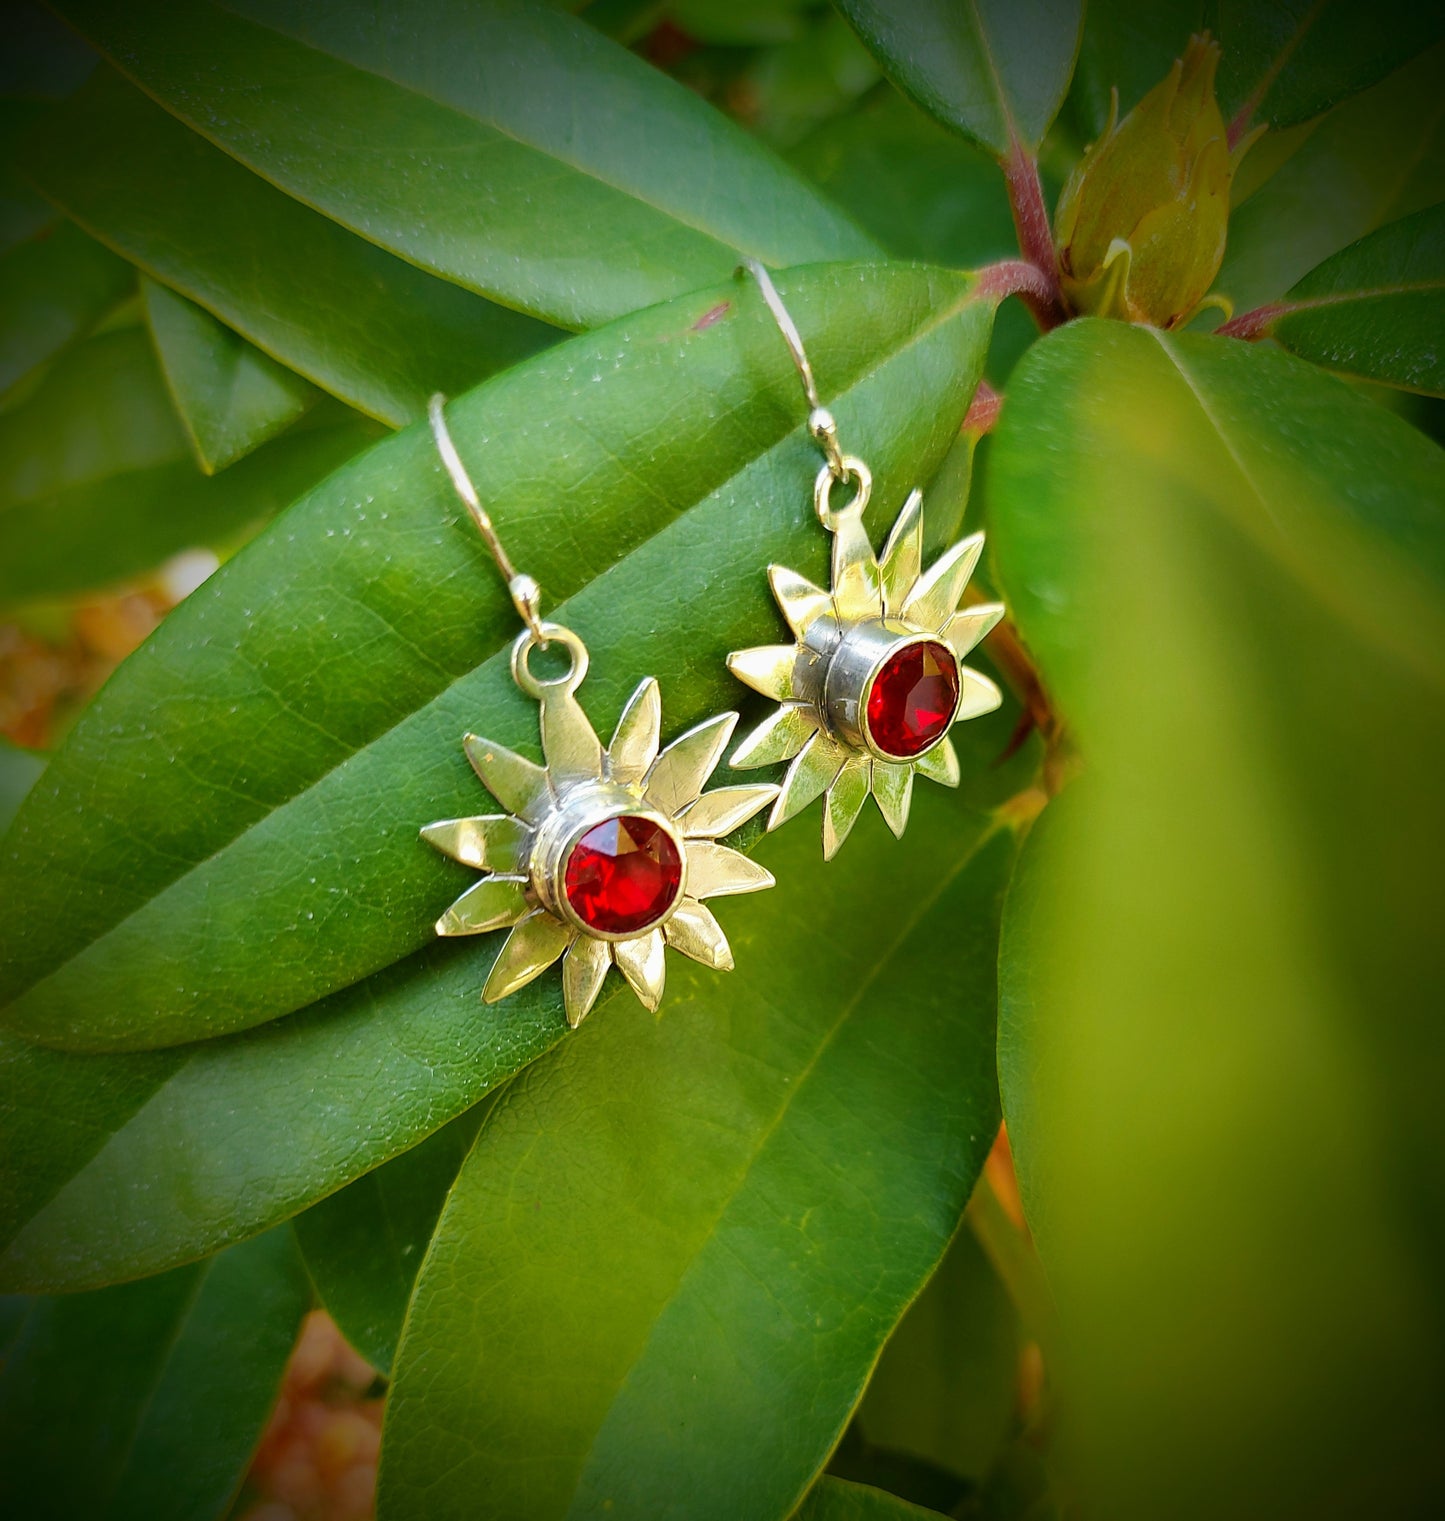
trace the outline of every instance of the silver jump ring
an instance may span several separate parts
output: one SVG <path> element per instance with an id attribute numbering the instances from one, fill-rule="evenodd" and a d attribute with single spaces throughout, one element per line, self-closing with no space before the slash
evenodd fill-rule
<path id="1" fill-rule="evenodd" d="M 845 455 L 842 459 L 842 475 L 835 475 L 831 464 L 822 465 L 815 480 L 814 491 L 815 512 L 823 526 L 830 531 L 836 531 L 839 522 L 845 515 L 861 513 L 866 507 L 871 493 L 872 479 L 870 470 L 862 460 L 855 456 Z M 835 482 L 849 479 L 856 481 L 856 494 L 843 508 L 835 509 L 831 506 L 830 497 Z"/>
<path id="2" fill-rule="evenodd" d="M 540 699 L 544 690 L 562 690 L 570 692 L 577 688 L 585 677 L 589 663 L 589 654 L 582 640 L 571 630 L 553 622 L 542 622 L 535 631 L 529 628 L 516 638 L 511 648 L 511 670 L 514 681 L 520 690 L 533 699 Z M 557 643 L 569 652 L 571 660 L 568 670 L 559 677 L 539 678 L 529 669 L 529 657 L 534 649 L 548 647 Z"/>

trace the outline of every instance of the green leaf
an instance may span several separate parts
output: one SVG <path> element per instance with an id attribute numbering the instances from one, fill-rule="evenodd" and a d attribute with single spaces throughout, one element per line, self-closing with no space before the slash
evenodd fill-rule
<path id="1" fill-rule="evenodd" d="M 1215 285 L 1243 311 L 1278 298 L 1329 256 L 1384 224 L 1445 198 L 1445 102 L 1438 88 L 1445 48 L 1439 48 L 1406 67 L 1380 85 L 1330 113 L 1282 168 L 1231 215 L 1226 256 Z"/>
<path id="2" fill-rule="evenodd" d="M 1443 1409 L 1439 1344 L 1419 1331 L 1441 1317 L 1445 1137 L 1434 1074 L 1445 1059 L 1438 844 L 1445 831 L 1437 758 L 1445 741 L 1445 454 L 1404 422 L 1293 356 L 1259 346 L 1089 321 L 1050 334 L 1016 372 L 989 462 L 989 514 L 998 569 L 1022 633 L 1087 753 L 1088 775 L 1045 813 L 1010 901 L 1002 960 L 1001 1071 L 1010 1136 L 1069 1355 L 1063 1396 L 1074 1416 L 1087 1509 L 1113 1517 L 1319 1516 L 1353 1493 L 1388 1515 L 1429 1511 Z"/>
<path id="3" fill-rule="evenodd" d="M 349 1343 L 382 1373 L 389 1374 L 415 1280 L 451 1186 L 484 1118 L 487 1106 L 480 1103 L 424 1141 L 314 1206 L 295 1220 L 296 1235 L 317 1293 Z"/>
<path id="4" fill-rule="evenodd" d="M 1390 224 L 1331 258 L 1294 287 L 1269 322 L 1268 333 L 1286 348 L 1313 362 L 1360 377 L 1435 395 L 1445 395 L 1445 203 Z"/>
<path id="5" fill-rule="evenodd" d="M 170 391 L 202 467 L 208 474 L 224 468 L 283 431 L 315 402 L 318 392 L 300 376 L 276 362 L 191 301 L 145 277 L 140 284 L 147 320 Z"/>
<path id="6" fill-rule="evenodd" d="M 64 16 L 155 98 L 265 179 L 412 264 L 563 327 L 584 329 L 728 276 L 744 252 L 773 265 L 867 256 L 873 247 L 845 218 L 759 144 L 696 96 L 576 18 L 532 0 L 239 0 L 227 8 L 201 0 L 144 0 L 119 8 L 104 0 L 63 0 Z"/>
<path id="7" fill-rule="evenodd" d="M 883 0 L 837 0 L 838 5 L 894 82 L 930 114 L 1002 159 L 1018 148 L 1036 151 L 1068 90 L 1084 15 L 1080 0 Z"/>
<path id="8" fill-rule="evenodd" d="M 276 1397 L 281 1376 L 309 1301 L 309 1286 L 289 1229 L 283 1229 L 171 1274 L 82 1296 L 32 1301 L 0 1376 L 0 1508 L 31 1521 L 65 1521 L 102 1514 L 109 1521 L 204 1521 L 226 1515 Z"/>
<path id="9" fill-rule="evenodd" d="M 459 737 L 483 716 L 501 742 L 534 748 L 537 717 L 505 675 L 515 615 L 420 430 L 383 443 L 297 507 L 185 602 L 99 696 L 5 842 L 5 900 L 35 909 L 7 938 L 12 989 L 41 978 L 44 999 L 69 980 L 82 1019 L 107 1006 L 127 1021 L 132 974 L 173 998 L 169 1029 L 190 1018 L 192 986 L 206 1001 L 204 1025 L 228 1022 L 239 999 L 268 1019 L 426 944 L 425 952 L 293 1019 L 241 1040 L 150 1057 L 92 1063 L 22 1046 L 10 1053 L 23 1071 L 5 1086 L 13 1197 L 5 1203 L 6 1283 L 83 1286 L 166 1266 L 283 1217 L 399 1152 L 465 1109 L 563 1033 L 559 986 L 549 978 L 491 1009 L 476 1002 L 497 947 L 495 937 L 437 946 L 429 928 L 464 876 L 418 843 L 419 824 L 477 806 Z M 801 428 L 796 375 L 755 290 L 738 284 L 658 308 L 501 377 L 452 408 L 452 431 L 516 554 L 565 604 L 558 610 L 593 651 L 585 705 L 598 722 L 611 719 L 642 675 L 658 675 L 672 733 L 740 698 L 721 655 L 755 640 L 774 616 L 761 568 L 774 558 L 822 576 L 827 553 L 808 495 L 817 454 Z M 966 278 L 915 267 L 841 267 L 791 273 L 780 284 L 808 343 L 824 395 L 875 471 L 873 534 L 948 449 L 971 394 L 991 315 Z M 547 423 L 560 395 L 586 448 L 556 450 Z M 67 1114 L 91 1117 L 61 1144 L 46 1123 L 64 1083 Z M 175 946 L 184 942 L 195 977 L 177 998 Z M 94 961 L 47 978 L 95 936 Z M 656 609 L 688 608 L 687 638 Z M 48 911 L 83 904 L 84 916 L 59 924 Z M 64 884 L 56 864 L 68 860 L 84 878 Z"/>
<path id="10" fill-rule="evenodd" d="M 186 295 L 265 352 L 363 412 L 395 425 L 420 417 L 432 390 L 458 391 L 538 350 L 557 337 L 556 331 L 435 279 L 340 228 L 242 168 L 107 70 L 58 113 L 28 148 L 25 167 L 49 198 L 158 281 Z"/>
<path id="11" fill-rule="evenodd" d="M 6 48 L 0 54 L 0 95 L 49 100 L 63 98 L 79 87 L 95 65 L 95 54 L 43 6 L 30 0 L 8 0 L 5 9 Z"/>
<path id="12" fill-rule="evenodd" d="M 490 737 L 526 750 L 535 747 L 536 710 L 510 683 L 506 651 L 517 626 L 510 600 L 441 468 L 425 428 L 386 441 L 331 478 L 172 616 L 144 654 L 118 674 L 57 757 L 49 790 L 18 817 L 3 880 L 31 908 L 10 938 L 5 992 L 14 1029 L 61 1044 L 118 1048 L 169 1044 L 246 1027 L 291 1011 L 420 947 L 465 873 L 417 840 L 422 823 L 473 809 L 479 796 L 459 738 L 486 718 Z M 814 471 L 792 364 L 754 288 L 735 283 L 651 311 L 499 377 L 457 406 L 453 426 L 484 500 L 501 505 L 513 556 L 541 580 L 591 646 L 599 723 L 649 670 L 663 679 L 670 723 L 739 693 L 721 665 L 767 602 L 760 568 L 786 550 L 823 555 L 807 488 Z M 879 523 L 950 442 L 974 385 L 993 310 L 967 277 L 916 267 L 826 266 L 791 279 L 795 311 L 845 430 L 894 485 L 880 490 Z M 647 610 L 660 604 L 689 608 L 687 641 Z M 153 715 L 180 699 L 187 720 L 160 728 Z M 133 736 L 123 768 L 112 764 L 123 731 Z M 682 715 L 667 684 L 689 678 Z M 568 424 L 555 442 L 550 422 L 560 405 Z"/>
<path id="13" fill-rule="evenodd" d="M 789 160 L 815 180 L 892 255 L 952 267 L 973 268 L 998 259 L 1017 257 L 1017 238 L 1003 178 L 992 158 L 934 122 L 890 85 L 872 92 L 856 109 L 827 123 L 789 152 Z M 987 371 L 991 380 L 1002 385 L 1017 358 L 1037 336 L 1037 327 L 1019 302 L 1006 302 L 999 310 Z"/>
<path id="14" fill-rule="evenodd" d="M 46 759 L 43 755 L 16 746 L 0 738 L 0 836 L 6 830 L 23 800 L 45 769 Z"/>
<path id="15" fill-rule="evenodd" d="M 0 414 L 0 604 L 97 587 L 153 569 L 174 552 L 197 545 L 223 545 L 244 528 L 270 516 L 375 437 L 375 426 L 353 417 L 282 439 L 218 479 L 203 477 L 192 460 L 144 330 L 130 327 L 96 336 L 57 362 L 28 399 Z"/>
<path id="16" fill-rule="evenodd" d="M 21 382 L 94 327 L 134 289 L 135 270 L 69 223 L 60 223 L 0 254 L 0 397 L 12 392 Z"/>
<path id="17" fill-rule="evenodd" d="M 57 221 L 56 213 L 23 179 L 13 167 L 16 147 L 49 112 L 48 103 L 0 98 L 0 256 L 49 228 Z"/>
<path id="18" fill-rule="evenodd" d="M 1005 780 L 987 769 L 1007 721 L 963 730 L 965 796 L 921 792 L 905 852 L 870 808 L 839 858 L 825 865 L 810 827 L 769 835 L 756 854 L 779 879 L 771 893 L 738 903 L 729 921 L 740 967 L 727 986 L 689 966 L 670 970 L 669 1006 L 659 1018 L 621 1000 L 507 1086 L 453 1187 L 415 1291 L 389 1400 L 378 1515 L 410 1516 L 421 1494 L 437 1521 L 470 1514 L 479 1493 L 497 1520 L 575 1515 L 784 1516 L 797 1504 L 841 1433 L 887 1333 L 942 1255 L 994 1136 L 995 903 L 1013 856 L 1013 838 L 983 811 Z"/>
<path id="19" fill-rule="evenodd" d="M 1226 118 L 1263 121 L 1278 128 L 1309 120 L 1339 101 L 1374 84 L 1445 37 L 1445 16 L 1438 7 L 1411 0 L 1384 0 L 1367 6 L 1348 0 L 1217 0 L 1216 26 L 1225 46 L 1218 77 L 1218 93 Z"/>
<path id="20" fill-rule="evenodd" d="M 811 0 L 673 0 L 667 9 L 674 24 L 690 37 L 706 44 L 737 47 L 758 47 L 787 43 L 801 37 L 808 20 L 802 13 L 810 8 Z"/>
<path id="21" fill-rule="evenodd" d="M 924 1518 L 937 1516 L 937 1512 L 923 1509 L 882 1490 L 825 1476 L 810 1491 L 794 1515 L 796 1521 L 920 1521 Z"/>
<path id="22" fill-rule="evenodd" d="M 499 1006 L 482 1006 L 477 995 L 490 961 L 486 948 L 455 942 L 437 945 L 284 1021 L 235 1037 L 157 1052 L 97 1057 L 52 1051 L 0 1033 L 0 1136 L 8 1165 L 0 1175 L 0 1284 L 28 1291 L 92 1288 L 168 1268 L 256 1234 L 422 1140 L 567 1034 L 554 988 L 538 982 Z"/>
<path id="23" fill-rule="evenodd" d="M 957 1235 L 936 1272 L 894 1330 L 873 1373 L 855 1419 L 867 1443 L 927 1461 L 966 1478 L 981 1480 L 987 1475 L 1013 1424 L 1021 1343 L 1020 1323 L 1008 1295 L 972 1230 L 965 1226 Z"/>
<path id="24" fill-rule="evenodd" d="M 888 85 L 873 92 L 853 110 L 823 126 L 789 152 L 789 160 L 818 183 L 894 256 L 966 268 L 1017 255 L 1017 243 L 1005 184 L 993 159 L 941 127 Z"/>

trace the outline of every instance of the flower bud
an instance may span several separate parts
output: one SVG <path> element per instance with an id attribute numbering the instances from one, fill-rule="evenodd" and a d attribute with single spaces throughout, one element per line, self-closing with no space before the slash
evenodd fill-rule
<path id="1" fill-rule="evenodd" d="M 1220 50 L 1207 34 L 1192 38 L 1184 56 L 1121 122 L 1117 122 L 1117 91 L 1106 130 L 1076 166 L 1061 197 L 1055 222 L 1062 295 L 1072 311 L 1170 327 L 1191 315 L 1209 289 L 1224 256 L 1232 177 L 1253 135 L 1232 152 L 1213 88 Z"/>

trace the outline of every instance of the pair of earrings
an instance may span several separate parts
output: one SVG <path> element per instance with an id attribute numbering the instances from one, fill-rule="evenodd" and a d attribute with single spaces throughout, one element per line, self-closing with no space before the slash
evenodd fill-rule
<path id="1" fill-rule="evenodd" d="M 524 628 L 510 650 L 512 679 L 539 707 L 544 767 L 474 734 L 464 736 L 464 749 L 481 782 L 505 812 L 436 822 L 421 830 L 424 840 L 457 861 L 487 873 L 449 907 L 435 928 L 443 937 L 511 930 L 481 994 L 489 1004 L 509 995 L 561 960 L 566 1017 L 574 1029 L 586 1017 L 614 965 L 649 1011 L 657 1008 L 664 990 L 666 946 L 718 970 L 732 968 L 731 951 L 708 900 L 772 887 L 772 873 L 720 841 L 768 807 L 770 831 L 823 795 L 825 858 L 838 851 L 871 792 L 894 834 L 904 833 L 915 774 L 955 787 L 961 778 L 949 727 L 997 708 L 1002 696 L 992 682 L 962 661 L 1004 614 L 1002 604 L 959 606 L 984 544 L 980 533 L 956 543 L 923 572 L 921 493 L 911 492 L 878 558 L 861 521 L 872 487 L 867 464 L 841 451 L 835 420 L 822 405 L 800 336 L 764 267 L 746 263 L 789 348 L 809 406 L 808 427 L 825 457 L 812 489 L 816 517 L 834 539 L 830 591 L 776 564 L 767 574 L 794 641 L 736 652 L 727 658 L 734 676 L 779 705 L 735 750 L 729 763 L 740 770 L 789 762 L 783 782 L 705 789 L 739 721 L 732 711 L 709 719 L 662 748 L 659 684 L 645 678 L 626 705 L 610 744 L 604 747 L 574 695 L 589 667 L 586 646 L 572 630 L 540 618 L 540 588 L 509 559 L 448 434 L 440 397 L 432 397 L 429 416 L 440 457 L 503 575 Z M 554 646 L 569 656 L 566 672 L 542 678 L 530 666 L 533 651 Z M 853 490 L 846 506 L 832 506 L 834 490 Z"/>

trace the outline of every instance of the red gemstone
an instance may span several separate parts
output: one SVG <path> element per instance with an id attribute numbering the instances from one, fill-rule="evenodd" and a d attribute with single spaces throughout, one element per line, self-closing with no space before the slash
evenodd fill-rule
<path id="1" fill-rule="evenodd" d="M 958 664 L 951 650 L 941 643 L 930 641 L 907 645 L 890 656 L 876 674 L 867 702 L 867 729 L 874 745 L 886 754 L 903 760 L 918 756 L 939 740 L 951 724 L 959 700 Z"/>
<path id="2" fill-rule="evenodd" d="M 682 859 L 676 842 L 660 824 L 646 818 L 626 815 L 607 820 L 587 831 L 572 848 L 566 867 L 564 885 L 569 904 L 586 926 L 607 934 L 625 934 L 642 931 L 662 918 L 674 902 L 682 881 Z"/>

